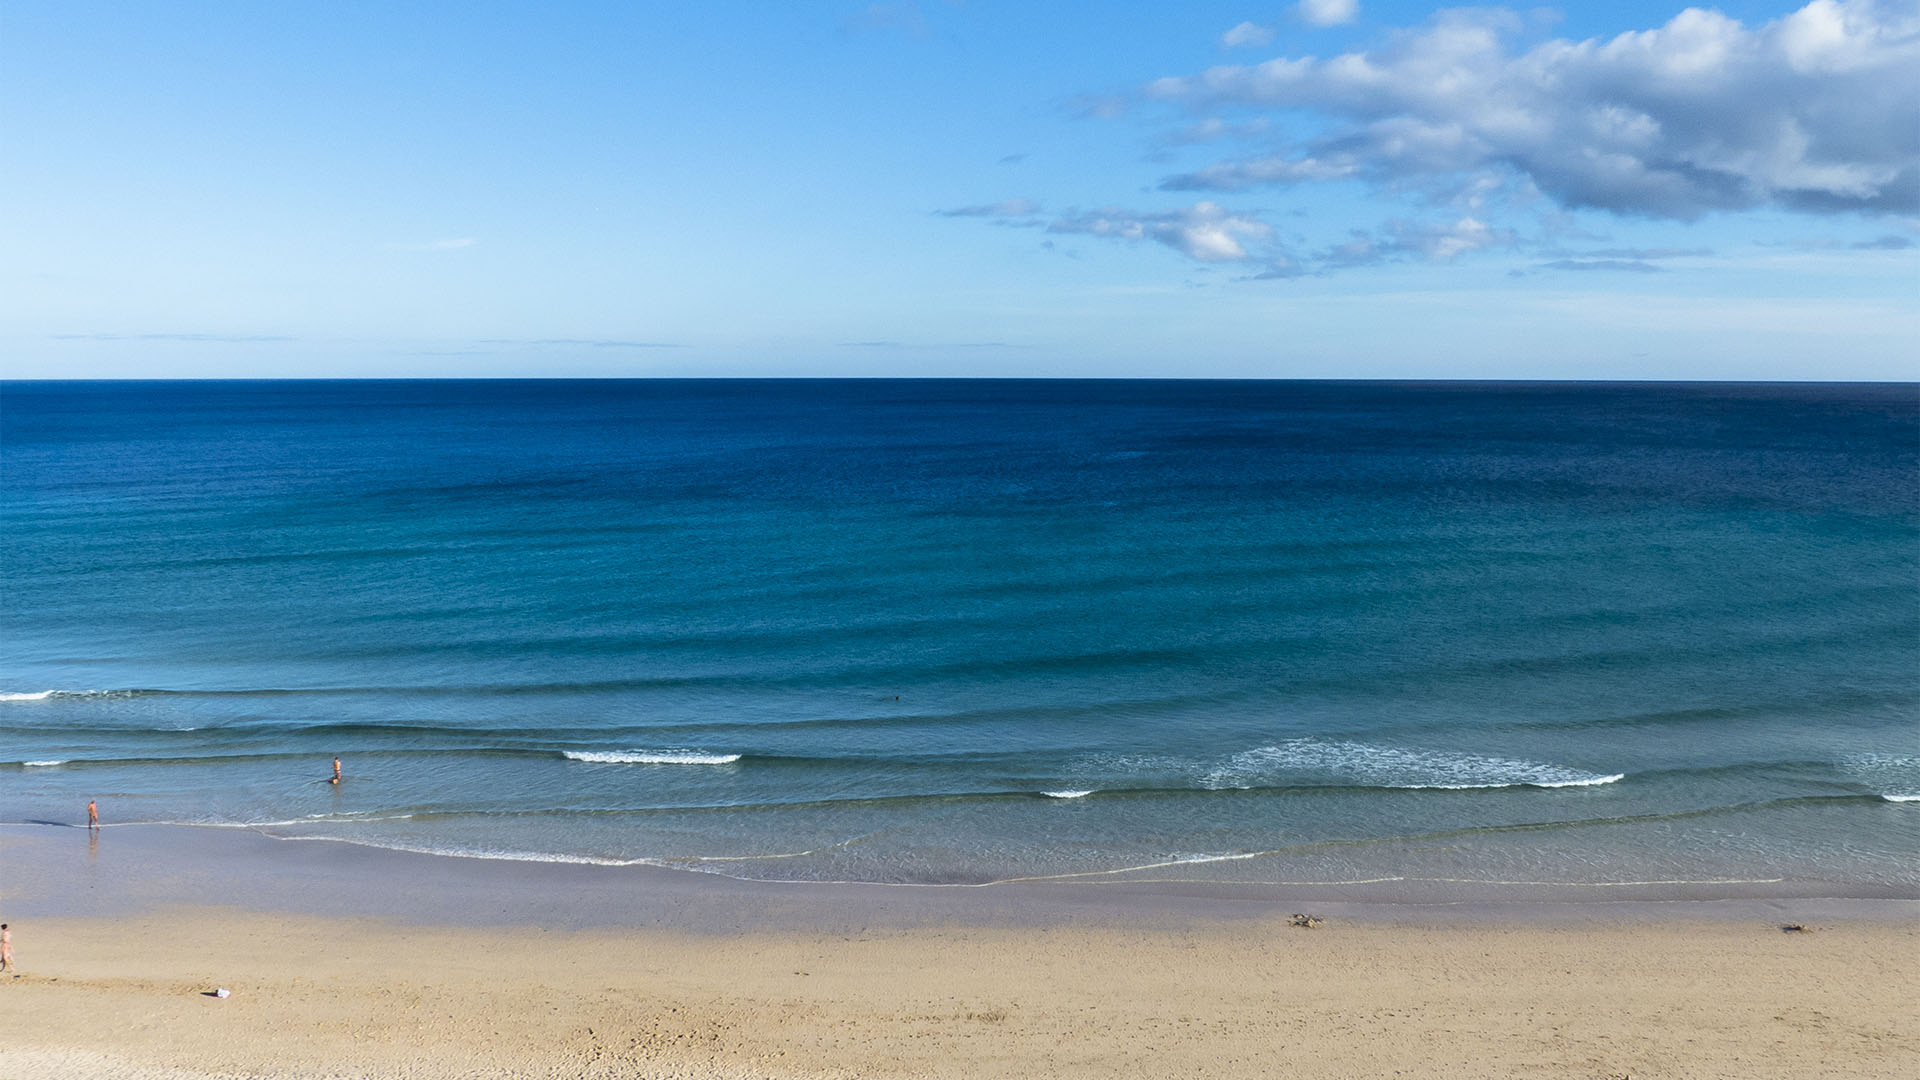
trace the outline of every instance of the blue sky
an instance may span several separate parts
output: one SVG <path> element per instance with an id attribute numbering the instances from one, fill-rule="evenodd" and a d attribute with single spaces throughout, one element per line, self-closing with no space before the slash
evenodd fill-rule
<path id="1" fill-rule="evenodd" d="M 1916 0 L 1504 9 L 1343 0 L 1135 5 L 932 0 L 891 3 L 108 4 L 0 1 L 0 348 L 7 377 L 583 375 L 929 375 L 1607 378 L 1916 378 L 1920 331 L 1920 8 Z"/>

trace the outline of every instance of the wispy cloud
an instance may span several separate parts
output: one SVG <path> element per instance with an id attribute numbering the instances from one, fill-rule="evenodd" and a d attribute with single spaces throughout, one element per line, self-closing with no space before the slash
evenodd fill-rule
<path id="1" fill-rule="evenodd" d="M 1168 145 L 1194 145 L 1226 139 L 1241 139 L 1263 137 L 1270 133 L 1273 126 L 1267 118 L 1263 117 L 1244 122 L 1229 122 L 1218 117 L 1208 117 L 1164 135 L 1160 141 Z"/>
<path id="2" fill-rule="evenodd" d="M 934 211 L 937 215 L 947 217 L 965 217 L 1003 219 L 1031 217 L 1040 213 L 1041 205 L 1033 200 L 1025 198 L 1012 198 L 989 204 L 975 205 Z"/>
<path id="3" fill-rule="evenodd" d="M 674 349 L 688 347 L 679 343 L 613 339 L 552 338 L 515 339 L 504 338 L 478 339 L 477 344 L 494 345 L 561 347 L 580 347 L 604 349 Z"/>
<path id="4" fill-rule="evenodd" d="M 912 343 L 884 339 L 874 340 L 839 342 L 836 347 L 849 348 L 895 350 L 972 349 L 1009 349 L 1025 347 L 1012 343 L 997 341 L 934 343 Z"/>
<path id="5" fill-rule="evenodd" d="M 1450 262 L 1467 253 L 1493 248 L 1513 248 L 1519 244 L 1519 236 L 1512 230 L 1494 227 L 1477 218 L 1465 217 L 1449 222 L 1421 222 L 1397 219 L 1387 222 L 1377 234 L 1356 229 L 1348 240 L 1317 253 L 1312 262 L 1316 273 L 1411 259 L 1441 263 Z"/>
<path id="6" fill-rule="evenodd" d="M 1707 248 L 1606 248 L 1582 252 L 1550 253 L 1589 258 L 1606 258 L 1640 260 L 1658 260 L 1712 256 L 1716 252 Z"/>
<path id="7" fill-rule="evenodd" d="M 1086 235 L 1100 238 L 1130 241 L 1147 240 L 1167 246 L 1198 261 L 1212 263 L 1292 262 L 1276 249 L 1274 229 L 1253 215 L 1231 212 L 1214 203 L 1204 201 L 1187 208 L 1169 211 L 1147 212 L 1110 208 L 1094 211 L 1070 213 L 1054 219 L 1046 227 L 1049 233 Z"/>
<path id="8" fill-rule="evenodd" d="M 1849 246 L 1855 250 L 1906 250 L 1916 246 L 1916 241 L 1912 237 L 1890 234 L 1871 240 L 1856 242 Z"/>
<path id="9" fill-rule="evenodd" d="M 1467 253 L 1494 248 L 1515 248 L 1521 243 L 1517 233 L 1469 215 L 1444 221 L 1389 220 L 1376 233 L 1356 229 L 1347 241 L 1310 255 L 1299 254 L 1283 243 L 1276 229 L 1255 212 L 1232 210 L 1206 200 L 1184 208 L 1150 211 L 1113 207 L 1085 211 L 1073 210 L 1049 218 L 1039 213 L 1041 207 L 1026 200 L 1009 200 L 1002 203 L 940 212 L 946 216 L 984 218 L 999 224 L 1043 225 L 1049 234 L 1086 236 L 1101 240 L 1157 243 L 1202 264 L 1246 267 L 1257 278 L 1287 278 L 1409 259 L 1443 264 Z"/>
<path id="10" fill-rule="evenodd" d="M 1537 264 L 1538 269 L 1570 271 L 1598 271 L 1644 273 L 1661 273 L 1662 268 L 1646 261 L 1613 259 L 1560 259 Z"/>

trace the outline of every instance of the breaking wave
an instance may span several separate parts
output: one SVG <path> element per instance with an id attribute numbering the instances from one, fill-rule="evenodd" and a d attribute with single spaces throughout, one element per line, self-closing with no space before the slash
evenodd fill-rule
<path id="1" fill-rule="evenodd" d="M 625 764 L 666 764 L 719 765 L 730 764 L 740 761 L 741 754 L 717 754 L 694 751 L 563 751 L 563 756 L 570 760 L 594 763 Z"/>
<path id="2" fill-rule="evenodd" d="M 1287 784 L 1331 784 L 1418 790 L 1455 790 L 1521 787 L 1552 788 L 1599 786 L 1623 780 L 1625 773 L 1599 774 L 1551 764 L 1454 752 L 1399 749 L 1354 742 L 1335 742 L 1303 738 L 1238 753 L 1203 777 L 1202 786 L 1217 789 L 1236 789 Z"/>

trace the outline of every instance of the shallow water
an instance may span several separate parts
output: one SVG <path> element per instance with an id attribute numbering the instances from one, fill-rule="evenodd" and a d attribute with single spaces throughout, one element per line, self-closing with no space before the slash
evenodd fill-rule
<path id="1" fill-rule="evenodd" d="M 198 822 L 426 850 L 679 865 L 746 877 L 972 882 L 1065 874 L 1290 881 L 1409 877 L 1526 882 L 1830 880 L 1920 889 L 1920 502 L 1920 395 L 1913 386 L 1274 383 L 637 381 L 630 382 L 10 383 L 0 389 L 5 591 L 0 619 L 0 820 L 74 820 L 93 797 L 109 822 Z M 337 754 L 347 782 L 323 782 Z"/>

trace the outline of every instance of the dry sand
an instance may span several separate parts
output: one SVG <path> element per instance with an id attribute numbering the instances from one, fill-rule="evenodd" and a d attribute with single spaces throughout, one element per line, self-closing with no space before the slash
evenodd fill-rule
<path id="1" fill-rule="evenodd" d="M 1491 921 L 1414 925 L 1332 919 L 1316 930 L 1289 928 L 1284 916 L 1182 926 L 909 927 L 853 933 L 421 926 L 397 921 L 188 908 L 138 915 L 15 921 L 22 977 L 0 979 L 0 1076 L 15 1077 L 736 1077 L 1378 1077 L 1382 1076 L 1677 1077 L 1911 1077 L 1920 1074 L 1920 927 L 1845 920 L 1797 934 L 1751 919 L 1506 925 Z"/>

